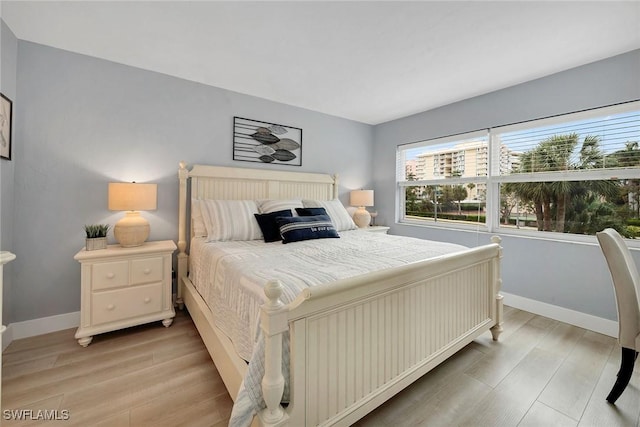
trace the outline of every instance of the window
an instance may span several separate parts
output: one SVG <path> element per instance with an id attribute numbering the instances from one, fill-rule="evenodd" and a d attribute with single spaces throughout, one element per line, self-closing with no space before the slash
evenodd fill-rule
<path id="1" fill-rule="evenodd" d="M 477 132 L 400 146 L 397 151 L 400 222 L 435 223 L 464 227 L 474 226 L 493 232 L 509 232 L 592 234 L 606 227 L 612 227 L 628 238 L 640 237 L 640 101 L 496 128 Z"/>
<path id="2" fill-rule="evenodd" d="M 413 220 L 448 223 L 484 225 L 488 166 L 487 148 L 489 141 L 488 131 L 482 131 L 404 146 L 398 152 L 398 182 L 403 191 L 402 204 L 403 220 Z"/>

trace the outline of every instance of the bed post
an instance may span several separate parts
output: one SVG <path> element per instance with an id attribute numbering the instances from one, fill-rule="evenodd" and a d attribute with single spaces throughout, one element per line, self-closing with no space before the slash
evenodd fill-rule
<path id="1" fill-rule="evenodd" d="M 186 253 L 186 215 L 187 193 L 187 187 L 188 171 L 186 162 L 182 161 L 179 164 L 179 212 L 178 241 L 178 251 L 177 260 L 178 264 L 177 287 L 177 292 L 176 303 L 180 309 L 184 309 L 184 304 L 182 296 L 183 283 L 181 279 L 187 275 L 188 265 L 188 256 Z"/>
<path id="2" fill-rule="evenodd" d="M 494 341 L 498 341 L 498 339 L 503 330 L 503 297 L 500 292 L 502 286 L 501 269 L 500 265 L 503 254 L 503 248 L 499 245 L 498 252 L 498 259 L 493 261 L 494 277 L 496 281 L 496 292 L 495 296 L 496 304 L 496 324 L 491 329 L 492 336 Z M 493 236 L 490 240 L 494 243 L 500 245 L 502 239 L 498 236 Z"/>
<path id="3" fill-rule="evenodd" d="M 339 181 L 338 183 L 339 178 L 339 174 L 337 173 L 333 175 L 333 199 L 338 199 L 339 195 Z"/>
<path id="4" fill-rule="evenodd" d="M 261 306 L 261 327 L 265 341 L 265 372 L 262 381 L 263 397 L 267 407 L 258 413 L 262 426 L 282 426 L 288 424 L 288 416 L 280 404 L 284 390 L 285 381 L 282 372 L 282 334 L 288 330 L 287 311 L 285 306 L 280 300 L 283 288 L 282 284 L 275 279 L 266 284 L 264 291 L 268 301 Z"/>

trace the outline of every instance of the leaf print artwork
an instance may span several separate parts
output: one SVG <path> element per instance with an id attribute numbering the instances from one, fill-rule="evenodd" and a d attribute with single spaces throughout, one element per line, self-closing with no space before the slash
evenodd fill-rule
<path id="1" fill-rule="evenodd" d="M 283 138 L 278 142 L 272 145 L 273 148 L 278 149 L 288 150 L 290 151 L 298 149 L 301 145 L 292 140 L 287 138 Z"/>
<path id="2" fill-rule="evenodd" d="M 283 161 L 289 161 L 295 159 L 296 155 L 291 152 L 287 150 L 278 149 L 277 151 L 276 149 L 272 156 L 273 157 L 278 160 Z"/>
<path id="3" fill-rule="evenodd" d="M 262 155 L 268 155 L 266 156 L 273 154 L 277 150 L 274 150 L 271 146 L 259 145 L 254 147 L 253 146 L 253 150 Z"/>
<path id="4" fill-rule="evenodd" d="M 239 117 L 234 117 L 233 154 L 233 160 L 255 162 L 266 164 L 279 164 L 301 166 L 302 142 L 302 129 L 280 124 L 265 122 Z"/>
<path id="5" fill-rule="evenodd" d="M 287 133 L 287 131 L 283 126 L 277 125 L 273 125 L 269 127 L 269 130 L 275 135 L 281 135 L 285 133 Z"/>

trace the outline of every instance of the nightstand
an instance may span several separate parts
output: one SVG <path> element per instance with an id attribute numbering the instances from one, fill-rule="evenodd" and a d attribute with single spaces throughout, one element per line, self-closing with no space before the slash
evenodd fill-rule
<path id="1" fill-rule="evenodd" d="M 385 226 L 369 226 L 364 228 L 360 228 L 360 230 L 370 232 L 380 233 L 387 234 L 387 233 L 390 228 L 391 227 Z"/>
<path id="2" fill-rule="evenodd" d="M 147 242 L 140 246 L 127 248 L 116 245 L 109 245 L 106 249 L 87 251 L 84 248 L 73 257 L 81 263 L 81 316 L 80 325 L 74 337 L 82 347 L 90 345 L 93 335 L 160 320 L 166 328 L 170 326 L 175 316 L 172 299 L 172 254 L 177 249 L 173 241 L 167 241 Z"/>

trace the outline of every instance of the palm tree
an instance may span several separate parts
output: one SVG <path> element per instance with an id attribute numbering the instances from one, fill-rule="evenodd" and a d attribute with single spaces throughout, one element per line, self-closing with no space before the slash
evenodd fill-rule
<path id="1" fill-rule="evenodd" d="M 548 231 L 565 232 L 567 211 L 574 197 L 587 194 L 594 194 L 607 198 L 615 197 L 619 187 L 618 183 L 611 181 L 558 181 L 554 182 L 512 183 L 504 185 L 505 191 L 509 191 L 525 202 L 531 202 L 535 210 L 539 231 Z M 602 167 L 607 158 L 600 148 L 598 136 L 584 136 L 577 161 L 571 159 L 579 143 L 579 134 L 573 133 L 560 135 L 554 135 L 542 141 L 538 145 L 521 156 L 520 172 L 567 171 L 581 169 L 590 169 Z M 552 227 L 555 212 L 555 227 Z"/>
<path id="2" fill-rule="evenodd" d="M 640 144 L 635 141 L 627 141 L 625 144 L 625 149 L 616 151 L 610 156 L 616 161 L 618 166 L 623 167 L 636 167 L 640 165 Z M 640 180 L 626 180 L 621 188 L 622 195 L 622 199 L 626 200 L 627 205 L 635 217 L 640 217 L 640 202 L 638 199 L 638 195 L 640 192 Z"/>
<path id="3" fill-rule="evenodd" d="M 545 170 L 552 171 L 567 171 L 575 168 L 571 163 L 571 156 L 577 146 L 579 137 L 577 133 L 571 133 L 562 135 L 554 135 L 544 140 L 539 144 L 537 149 L 543 157 Z M 555 231 L 560 232 L 564 232 L 566 209 L 571 193 L 574 189 L 571 182 L 563 181 L 550 183 L 547 188 L 550 194 L 545 198 L 555 201 L 556 209 L 556 222 Z M 546 206 L 548 212 L 545 211 L 545 231 L 551 231 L 551 207 L 549 202 Z"/>
<path id="4" fill-rule="evenodd" d="M 419 191 L 417 187 L 405 187 L 405 210 L 406 210 L 405 214 L 416 211 L 416 203 L 418 198 L 417 195 L 418 191 Z M 413 173 L 409 172 L 406 177 L 406 181 L 414 181 L 417 179 Z"/>
<path id="5" fill-rule="evenodd" d="M 466 199 L 468 194 L 466 189 L 461 185 L 457 185 L 452 187 L 452 195 L 453 199 L 457 201 L 458 207 L 458 215 L 461 215 L 461 201 L 465 199 Z"/>
<path id="6" fill-rule="evenodd" d="M 538 182 L 528 182 L 524 183 L 508 183 L 503 186 L 504 191 L 513 194 L 524 202 L 533 204 L 536 216 L 538 232 L 546 229 L 545 224 L 549 224 L 550 229 L 550 206 L 547 210 L 543 207 L 548 205 L 548 198 L 544 198 L 548 192 L 546 189 L 546 183 Z M 537 147 L 522 154 L 519 168 L 514 172 L 531 172 L 538 171 L 536 161 L 539 155 Z M 548 216 L 545 220 L 544 211 L 549 212 Z"/>
<path id="7" fill-rule="evenodd" d="M 625 144 L 625 149 L 614 152 L 613 155 L 616 159 L 619 166 L 624 167 L 629 167 L 636 166 L 640 165 L 640 146 L 639 142 L 633 141 L 627 141 Z"/>
<path id="8" fill-rule="evenodd" d="M 468 183 L 467 186 L 467 188 L 471 191 L 471 195 L 473 193 L 473 189 L 477 186 L 473 183 Z"/>

